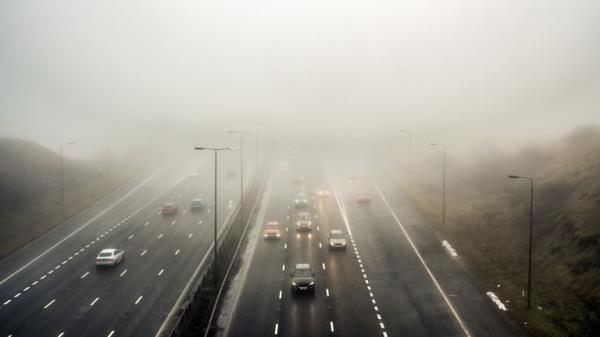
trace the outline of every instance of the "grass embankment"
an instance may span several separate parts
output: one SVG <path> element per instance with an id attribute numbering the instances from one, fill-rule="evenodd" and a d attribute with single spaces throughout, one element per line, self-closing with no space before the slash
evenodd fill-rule
<path id="1" fill-rule="evenodd" d="M 529 147 L 517 153 L 489 153 L 468 163 L 448 158 L 447 207 L 447 227 L 442 229 L 439 224 L 440 185 L 430 180 L 417 179 L 408 195 L 410 200 L 436 229 L 450 240 L 464 260 L 467 268 L 481 283 L 482 290 L 492 290 L 506 303 L 510 316 L 532 336 L 548 337 L 561 336 L 577 337 L 600 336 L 600 130 L 591 128 L 577 130 L 558 142 L 542 146 Z M 523 294 L 527 284 L 529 185 L 526 181 L 507 179 L 508 174 L 528 175 L 536 179 L 534 209 L 533 310 L 526 311 L 526 299 Z"/>
<path id="2" fill-rule="evenodd" d="M 0 259 L 61 223 L 63 219 L 60 203 L 60 155 L 35 143 L 17 139 L 0 139 L 0 229 L 3 233 L 0 237 Z M 109 187 L 105 161 L 100 165 L 98 160 L 85 161 L 64 159 L 65 218 L 77 213 L 111 191 L 116 186 L 124 181 L 132 172 L 117 171 Z"/>

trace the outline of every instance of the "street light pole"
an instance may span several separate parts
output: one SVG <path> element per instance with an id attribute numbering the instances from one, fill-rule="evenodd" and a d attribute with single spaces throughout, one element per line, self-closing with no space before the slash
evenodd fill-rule
<path id="1" fill-rule="evenodd" d="M 220 151 L 229 151 L 233 149 L 229 148 L 219 148 L 199 147 L 195 147 L 194 150 L 209 150 L 214 152 L 214 245 L 214 258 L 213 265 L 214 275 L 213 279 L 215 288 L 217 288 L 218 278 L 218 263 L 217 258 L 218 254 L 217 233 L 217 218 L 218 210 L 217 197 L 218 159 L 217 153 Z"/>
<path id="2" fill-rule="evenodd" d="M 446 149 L 445 145 L 436 143 L 430 143 L 431 146 L 439 146 L 442 148 L 443 152 L 443 162 L 442 191 L 442 217 L 441 215 L 442 226 L 445 227 L 446 221 L 445 223 L 446 215 L 446 157 Z"/>
<path id="3" fill-rule="evenodd" d="M 248 134 L 252 134 L 254 132 L 244 131 L 230 131 L 232 130 L 226 132 L 229 134 L 236 134 L 240 136 L 240 225 L 244 224 L 243 223 L 244 215 L 244 200 L 243 202 L 244 196 L 244 135 Z"/>
<path id="4" fill-rule="evenodd" d="M 408 162 L 409 187 L 412 186 L 412 135 L 409 131 L 405 130 L 399 130 L 399 132 L 406 134 L 408 137 L 409 144 L 408 149 L 408 156 L 409 164 Z"/>
<path id="5" fill-rule="evenodd" d="M 72 145 L 75 143 L 73 142 L 69 142 L 67 143 L 62 143 L 60 147 L 60 182 L 61 210 L 61 219 L 64 219 L 65 214 L 64 199 L 64 157 L 63 155 L 64 149 L 63 149 L 65 145 Z"/>
<path id="6" fill-rule="evenodd" d="M 527 179 L 530 183 L 530 197 L 529 228 L 529 241 L 528 272 L 528 276 L 527 295 L 528 293 L 527 302 L 527 306 L 528 310 L 531 309 L 532 293 L 532 252 L 533 230 L 533 212 L 534 190 L 534 182 L 533 178 L 525 176 L 509 175 L 508 177 L 512 179 Z"/>

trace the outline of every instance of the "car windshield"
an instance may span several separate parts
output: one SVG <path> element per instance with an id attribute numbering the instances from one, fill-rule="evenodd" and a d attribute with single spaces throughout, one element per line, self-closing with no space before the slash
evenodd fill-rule
<path id="1" fill-rule="evenodd" d="M 295 273 L 294 274 L 295 277 L 311 277 L 312 275 L 310 269 L 296 269 Z"/>
<path id="2" fill-rule="evenodd" d="M 338 232 L 335 232 L 331 233 L 330 237 L 333 239 L 343 239 L 345 238 L 343 233 Z"/>
<path id="3" fill-rule="evenodd" d="M 112 253 L 110 252 L 103 252 L 99 254 L 99 257 L 111 257 L 112 255 Z"/>
<path id="4" fill-rule="evenodd" d="M 266 228 L 271 229 L 277 229 L 279 227 L 278 224 L 268 224 L 267 223 Z"/>

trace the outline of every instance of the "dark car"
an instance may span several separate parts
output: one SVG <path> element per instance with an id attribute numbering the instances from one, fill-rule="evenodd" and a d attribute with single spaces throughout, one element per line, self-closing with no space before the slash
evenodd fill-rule
<path id="1" fill-rule="evenodd" d="M 178 211 L 178 207 L 175 203 L 171 202 L 164 204 L 161 210 L 161 214 L 164 215 L 173 215 L 177 213 Z"/>
<path id="2" fill-rule="evenodd" d="M 192 200 L 190 207 L 191 211 L 200 211 L 206 209 L 206 203 L 204 199 L 202 198 L 196 198 Z"/>
<path id="3" fill-rule="evenodd" d="M 290 275 L 291 275 L 291 288 L 293 293 L 307 292 L 308 293 L 314 293 L 315 285 L 315 274 L 312 270 L 310 264 L 305 263 L 301 264 L 296 264 L 295 268 Z"/>

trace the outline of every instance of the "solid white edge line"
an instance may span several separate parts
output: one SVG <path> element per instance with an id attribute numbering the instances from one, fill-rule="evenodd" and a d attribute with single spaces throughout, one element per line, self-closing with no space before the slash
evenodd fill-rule
<path id="1" fill-rule="evenodd" d="M 472 336 L 466 326 L 449 300 L 447 296 L 441 287 L 438 281 L 429 268 L 415 245 L 389 203 L 385 197 L 372 177 L 369 174 L 369 178 L 386 206 L 412 248 L 424 268 L 446 303 L 465 334 L 465 336 L 470 337 Z"/>

